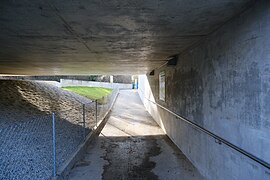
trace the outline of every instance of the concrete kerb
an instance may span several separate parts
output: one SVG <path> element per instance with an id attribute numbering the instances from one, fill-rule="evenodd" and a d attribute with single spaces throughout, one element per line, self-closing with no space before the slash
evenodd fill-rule
<path id="1" fill-rule="evenodd" d="M 105 125 L 108 119 L 112 108 L 119 94 L 119 89 L 114 99 L 112 104 L 109 109 L 104 116 L 101 121 L 99 121 L 97 126 L 95 126 L 93 130 L 87 135 L 85 142 L 80 145 L 79 146 L 78 148 L 72 155 L 57 171 L 57 175 L 56 177 L 52 177 L 49 179 L 54 180 L 63 180 L 67 179 L 68 175 L 70 171 L 76 163 L 77 161 L 81 160 L 86 152 L 88 146 L 94 138 L 95 136 L 99 134 Z"/>

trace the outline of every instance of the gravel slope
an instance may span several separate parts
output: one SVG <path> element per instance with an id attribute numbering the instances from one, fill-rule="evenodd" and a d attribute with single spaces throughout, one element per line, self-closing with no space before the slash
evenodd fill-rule
<path id="1" fill-rule="evenodd" d="M 0 168 L 0 179 L 48 179 L 52 173 L 52 128 L 51 115 L 53 111 L 57 115 L 56 119 L 57 153 L 57 168 L 75 151 L 77 147 L 83 140 L 83 134 L 84 130 L 81 123 L 82 119 L 82 103 L 86 103 L 86 115 L 87 127 L 93 126 L 94 122 L 94 103 L 91 103 L 91 100 L 48 84 L 26 81 L 0 80 Z M 90 132 L 89 128 L 85 131 Z"/>

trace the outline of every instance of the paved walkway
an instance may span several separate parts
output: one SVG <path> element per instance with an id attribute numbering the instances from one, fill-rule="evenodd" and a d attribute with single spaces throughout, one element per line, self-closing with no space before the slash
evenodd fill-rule
<path id="1" fill-rule="evenodd" d="M 121 91 L 115 104 L 110 117 L 107 123 L 99 136 L 88 148 L 86 156 L 81 162 L 79 162 L 71 172 L 69 178 L 71 180 L 96 180 L 100 179 L 111 180 L 139 180 L 158 179 L 175 180 L 179 179 L 186 180 L 193 179 L 191 180 L 203 179 L 197 170 L 187 159 L 183 154 L 169 139 L 155 122 L 146 110 L 141 102 L 137 92 L 132 90 L 124 90 L 126 91 Z"/>

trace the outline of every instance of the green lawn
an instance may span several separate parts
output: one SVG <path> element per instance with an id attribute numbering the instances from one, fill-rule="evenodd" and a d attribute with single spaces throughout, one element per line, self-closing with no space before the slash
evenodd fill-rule
<path id="1" fill-rule="evenodd" d="M 74 86 L 70 87 L 65 87 L 62 89 L 73 92 L 86 97 L 92 100 L 102 99 L 101 98 L 108 95 L 112 93 L 112 89 L 107 88 L 93 87 L 87 87 L 77 86 Z"/>

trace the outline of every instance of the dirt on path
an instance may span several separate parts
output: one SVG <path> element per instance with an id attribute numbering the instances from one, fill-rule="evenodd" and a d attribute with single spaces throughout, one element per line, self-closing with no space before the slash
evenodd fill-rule
<path id="1" fill-rule="evenodd" d="M 128 180 L 155 179 L 176 179 L 184 179 L 182 180 L 190 179 L 195 180 L 204 179 L 178 148 L 174 145 L 152 118 L 146 110 L 141 102 L 137 92 L 133 90 L 120 91 L 120 92 L 109 119 L 103 130 L 93 143 L 88 148 L 87 154 L 84 159 L 76 165 L 70 174 L 69 179 L 72 180 L 78 179 L 82 180 L 99 179 L 109 180 L 116 179 Z"/>

